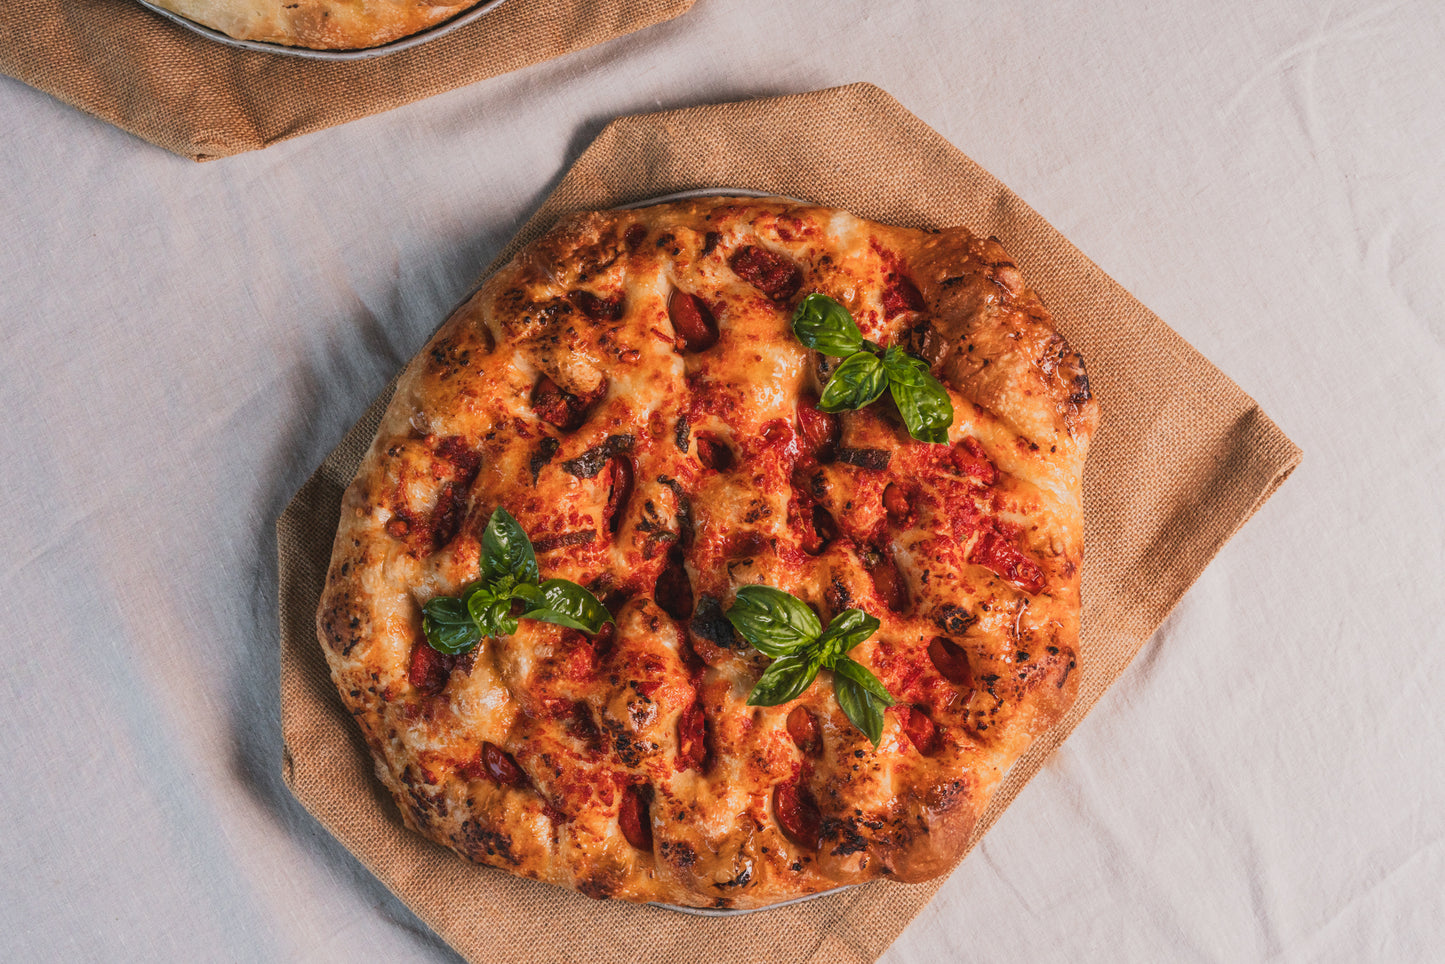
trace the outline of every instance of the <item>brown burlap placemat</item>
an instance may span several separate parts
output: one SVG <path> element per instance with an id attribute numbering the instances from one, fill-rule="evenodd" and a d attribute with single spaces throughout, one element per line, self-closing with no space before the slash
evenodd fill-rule
<path id="1" fill-rule="evenodd" d="M 130 0 L 3 0 L 0 4 L 0 71 L 175 153 L 201 161 L 258 149 L 285 139 L 378 113 L 451 89 L 567 54 L 678 16 L 696 0 L 508 0 L 476 21 L 420 46 L 373 59 L 343 62 L 311 60 L 226 46 L 173 23 Z"/>
<path id="2" fill-rule="evenodd" d="M 918 227 L 960 224 L 1001 238 L 1086 363 L 1103 411 L 1086 475 L 1086 543 L 1081 686 L 1074 710 L 1013 767 L 974 834 L 975 843 L 1119 675 L 1218 550 L 1296 466 L 1301 453 L 1248 396 L 1001 184 L 883 92 L 869 84 L 807 94 L 619 119 L 605 128 L 492 268 L 571 211 L 605 208 L 684 189 L 721 186 L 757 189 L 848 209 L 870 219 Z M 575 893 L 473 865 L 407 831 L 372 774 L 369 756 L 336 695 L 313 628 L 341 498 L 381 418 L 389 390 L 367 412 L 296 496 L 280 519 L 281 690 L 286 781 L 300 801 L 415 912 L 470 961 L 797 962 L 873 961 L 936 892 L 941 880 L 911 887 L 883 881 L 785 908 L 726 918 L 700 918 L 644 906 L 590 900 Z"/>

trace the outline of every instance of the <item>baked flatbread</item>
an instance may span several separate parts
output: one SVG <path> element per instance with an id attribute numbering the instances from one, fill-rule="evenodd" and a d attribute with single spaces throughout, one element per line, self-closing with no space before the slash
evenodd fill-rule
<path id="1" fill-rule="evenodd" d="M 404 373 L 375 440 L 345 498 L 317 628 L 335 681 L 408 825 L 469 859 L 601 897 L 708 907 L 755 907 L 878 877 L 919 882 L 956 862 L 1002 774 L 1070 705 L 1076 693 L 1083 530 L 1080 480 L 1098 412 L 1083 367 L 1000 244 L 960 228 L 931 232 L 868 223 L 845 212 L 777 200 L 712 198 L 628 211 L 574 215 L 520 253 L 444 324 Z M 769 659 L 737 634 L 725 615 L 743 585 L 773 586 L 803 599 L 823 620 L 855 607 L 880 619 L 880 629 L 848 654 L 876 675 L 894 697 L 876 747 L 841 711 L 827 669 L 798 698 L 770 708 L 746 703 Z M 592 589 L 617 620 L 597 636 L 524 618 L 515 632 L 446 658 L 424 641 L 421 607 L 478 579 L 483 529 L 496 507 L 508 509 L 534 541 L 542 578 L 567 578 Z M 790 326 L 795 306 L 811 291 L 829 295 L 850 310 L 865 338 L 920 355 L 949 392 L 954 414 L 943 445 L 912 439 L 889 399 L 831 416 L 815 407 L 839 361 L 804 347 Z"/>

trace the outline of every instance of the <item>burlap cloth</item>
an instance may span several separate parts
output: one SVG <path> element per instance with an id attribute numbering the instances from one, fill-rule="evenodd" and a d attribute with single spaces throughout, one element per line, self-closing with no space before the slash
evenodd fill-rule
<path id="1" fill-rule="evenodd" d="M 570 53 L 682 14 L 695 0 L 508 0 L 474 22 L 418 47 L 369 60 L 341 62 L 310 60 L 225 46 L 167 20 L 131 0 L 0 0 L 0 71 L 175 153 L 201 161 L 262 148 L 279 141 L 391 109 L 435 94 Z"/>
<path id="2" fill-rule="evenodd" d="M 1086 541 L 1081 686 L 1073 711 L 1013 767 L 973 837 L 975 843 L 1119 675 L 1219 549 L 1297 465 L 1302 454 L 1249 397 L 1005 187 L 883 92 L 866 84 L 806 94 L 618 119 L 605 128 L 498 260 L 497 265 L 568 212 L 609 207 L 684 189 L 724 186 L 758 189 L 849 209 L 871 219 L 919 227 L 963 224 L 1000 238 L 1048 305 L 1065 336 L 1084 356 L 1103 414 L 1086 475 Z M 911 887 L 883 881 L 792 906 L 730 918 L 701 918 L 650 907 L 600 901 L 467 863 L 404 829 L 389 798 L 383 798 L 364 747 L 338 699 L 314 634 L 314 618 L 342 496 L 379 422 L 389 391 L 375 402 L 292 501 L 280 519 L 281 689 L 286 781 L 304 806 L 425 921 L 470 961 L 793 962 L 873 961 L 935 893 L 942 880 Z"/>

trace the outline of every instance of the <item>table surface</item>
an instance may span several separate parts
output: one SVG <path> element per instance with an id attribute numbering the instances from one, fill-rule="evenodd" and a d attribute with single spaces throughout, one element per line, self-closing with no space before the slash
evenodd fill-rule
<path id="1" fill-rule="evenodd" d="M 1305 451 L 1304 465 L 1218 557 L 1136 661 L 883 959 L 891 964 L 944 960 L 1427 960 L 1445 937 L 1445 724 L 1437 708 L 1445 678 L 1445 175 L 1445 4 L 1288 2 L 1019 4 L 702 0 L 682 19 L 582 53 L 259 152 L 202 165 L 176 158 L 7 78 L 0 78 L 0 400 L 3 704 L 0 932 L 12 960 L 445 961 L 457 958 L 291 800 L 280 778 L 274 520 L 297 488 L 607 121 L 619 115 L 872 80 L 1006 183 L 1250 393 Z"/>

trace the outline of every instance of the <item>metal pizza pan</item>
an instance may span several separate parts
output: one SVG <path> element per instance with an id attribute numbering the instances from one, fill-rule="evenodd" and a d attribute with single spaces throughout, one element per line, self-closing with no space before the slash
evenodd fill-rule
<path id="1" fill-rule="evenodd" d="M 135 2 L 170 21 L 218 43 L 237 48 L 305 59 L 332 61 L 353 61 L 377 58 L 422 45 L 479 19 L 502 4 L 506 0 L 486 0 L 448 20 L 415 34 L 375 47 L 347 50 L 321 50 L 291 46 L 276 43 L 238 39 L 145 0 L 135 0 Z"/>

